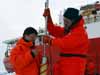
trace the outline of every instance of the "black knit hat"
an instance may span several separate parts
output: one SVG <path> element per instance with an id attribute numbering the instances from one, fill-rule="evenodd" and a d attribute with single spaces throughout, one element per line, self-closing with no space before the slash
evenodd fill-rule
<path id="1" fill-rule="evenodd" d="M 66 10 L 65 11 L 63 15 L 64 17 L 70 19 L 71 20 L 75 20 L 79 18 L 80 17 L 79 12 L 79 10 L 74 8 L 69 8 Z"/>
<path id="2" fill-rule="evenodd" d="M 39 33 L 36 31 L 37 30 L 32 27 L 29 27 L 25 29 L 23 35 L 27 34 L 28 35 L 33 33 L 37 35 Z"/>

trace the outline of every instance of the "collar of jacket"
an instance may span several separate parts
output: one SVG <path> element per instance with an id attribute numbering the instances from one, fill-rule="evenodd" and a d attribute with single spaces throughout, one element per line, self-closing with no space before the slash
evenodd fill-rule
<path id="1" fill-rule="evenodd" d="M 84 23 L 84 19 L 82 18 L 73 26 L 72 26 L 71 30 L 75 29 L 79 27 L 83 27 Z"/>
<path id="2" fill-rule="evenodd" d="M 32 47 L 33 45 L 33 43 L 31 42 L 27 42 L 22 38 L 18 40 L 17 45 L 20 44 L 28 47 Z"/>
<path id="3" fill-rule="evenodd" d="M 84 23 L 84 19 L 82 17 L 77 23 L 70 28 L 69 28 L 68 32 L 65 32 L 65 35 L 70 33 L 71 32 L 80 28 L 81 27 L 83 27 Z"/>

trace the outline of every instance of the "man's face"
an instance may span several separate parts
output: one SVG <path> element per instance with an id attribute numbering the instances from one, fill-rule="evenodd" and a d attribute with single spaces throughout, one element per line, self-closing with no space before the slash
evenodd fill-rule
<path id="1" fill-rule="evenodd" d="M 64 23 L 64 28 L 67 29 L 72 25 L 72 21 L 69 19 L 64 17 L 63 19 Z"/>
<path id="2" fill-rule="evenodd" d="M 32 42 L 36 40 L 37 36 L 33 33 L 32 34 L 26 35 L 25 34 L 25 39 L 29 41 L 33 41 Z"/>

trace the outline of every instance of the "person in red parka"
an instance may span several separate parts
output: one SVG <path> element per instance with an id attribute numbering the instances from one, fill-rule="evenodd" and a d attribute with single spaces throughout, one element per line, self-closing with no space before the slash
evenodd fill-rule
<path id="1" fill-rule="evenodd" d="M 86 60 L 89 42 L 88 44 L 88 38 L 87 34 L 83 25 L 84 25 L 84 21 L 81 15 L 79 15 L 79 10 L 74 8 L 69 8 L 66 10 L 65 11 L 63 15 L 64 27 L 60 27 L 55 25 L 54 24 L 51 17 L 50 13 L 50 9 L 48 8 L 49 9 L 45 9 L 44 12 L 43 16 L 45 17 L 48 16 L 47 25 L 48 31 L 50 35 L 54 36 L 54 38 L 50 38 L 49 36 L 44 36 L 43 42 L 45 43 L 49 43 L 49 45 L 58 47 L 60 48 L 60 52 L 59 57 L 60 55 L 59 62 L 60 63 L 54 64 L 57 66 L 53 67 L 57 69 L 55 70 L 54 71 L 54 75 L 83 75 L 85 74 L 86 64 Z"/>
<path id="2" fill-rule="evenodd" d="M 26 28 L 23 34 L 23 37 L 20 39 L 18 41 L 15 47 L 11 50 L 10 57 L 10 61 L 14 68 L 14 70 L 16 74 L 17 75 L 39 75 L 39 67 L 37 59 L 38 54 L 39 56 L 39 51 L 34 45 L 34 43 L 38 33 L 37 32 L 34 28 L 30 27 Z"/>

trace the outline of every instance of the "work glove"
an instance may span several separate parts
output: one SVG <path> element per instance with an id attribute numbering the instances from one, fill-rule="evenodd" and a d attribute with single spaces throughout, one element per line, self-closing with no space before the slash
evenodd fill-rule
<path id="1" fill-rule="evenodd" d="M 49 37 L 51 36 L 44 35 L 46 36 L 43 36 L 43 43 L 49 45 L 51 45 L 51 40 L 53 39 Z"/>
<path id="2" fill-rule="evenodd" d="M 33 58 L 34 57 L 36 56 L 42 51 L 43 47 L 44 46 L 39 45 L 40 46 L 36 46 L 32 51 Z"/>
<path id="3" fill-rule="evenodd" d="M 50 9 L 48 8 L 46 9 L 44 9 L 43 17 L 44 15 L 44 17 L 49 16 L 50 16 Z"/>

